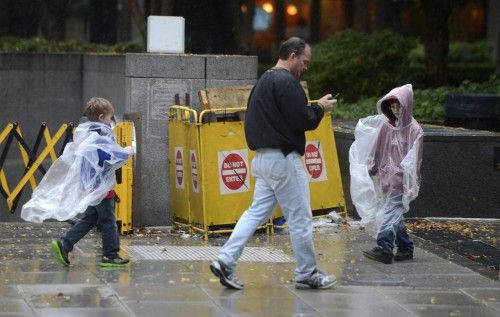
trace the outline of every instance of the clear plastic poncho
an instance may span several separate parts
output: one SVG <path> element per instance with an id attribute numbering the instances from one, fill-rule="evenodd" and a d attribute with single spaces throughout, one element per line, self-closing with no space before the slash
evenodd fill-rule
<path id="1" fill-rule="evenodd" d="M 378 115 L 370 116 L 359 120 L 355 129 L 355 140 L 350 148 L 349 155 L 351 184 L 350 186 L 351 198 L 358 213 L 362 219 L 361 224 L 376 233 L 393 228 L 402 218 L 404 213 L 408 211 L 410 202 L 418 196 L 420 185 L 420 167 L 422 158 L 423 132 L 420 126 L 412 116 L 413 102 L 413 93 L 411 84 L 395 88 L 377 102 Z M 391 110 L 389 100 L 396 99 L 401 103 L 400 115 L 398 120 Z M 403 208 L 392 208 L 401 195 Z"/>
<path id="2" fill-rule="evenodd" d="M 113 188 L 115 183 L 115 171 L 127 162 L 130 151 L 118 145 L 111 127 L 100 122 L 88 121 L 77 126 L 74 135 L 74 141 L 67 144 L 62 155 L 52 164 L 40 183 L 35 189 L 30 200 L 22 206 L 21 218 L 31 222 L 40 223 L 47 219 L 55 219 L 61 221 L 68 220 L 85 211 L 88 206 L 94 206 L 100 203 Z"/>

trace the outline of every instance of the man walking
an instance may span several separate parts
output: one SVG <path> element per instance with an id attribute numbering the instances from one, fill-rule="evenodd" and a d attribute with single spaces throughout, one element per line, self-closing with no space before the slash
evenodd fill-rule
<path id="1" fill-rule="evenodd" d="M 332 287 L 336 282 L 335 276 L 323 273 L 316 266 L 316 259 L 312 236 L 312 214 L 310 205 L 309 183 L 301 158 L 305 150 L 305 131 L 314 129 L 318 126 L 326 111 L 330 111 L 335 101 L 330 93 L 322 97 L 316 105 L 308 106 L 307 97 L 299 81 L 301 74 L 306 70 L 312 56 L 311 48 L 303 39 L 293 37 L 280 44 L 278 64 L 263 74 L 254 87 L 249 98 L 245 120 L 245 134 L 249 149 L 257 151 L 252 163 L 252 173 L 256 181 L 252 205 L 242 215 L 228 240 L 222 248 L 217 259 L 210 266 L 211 271 L 219 278 L 222 285 L 232 289 L 242 289 L 243 285 L 234 274 L 235 267 L 246 243 L 258 227 L 267 221 L 278 203 L 287 221 L 294 254 L 297 262 L 295 273 L 295 286 L 300 289 L 317 288 L 323 289 Z"/>

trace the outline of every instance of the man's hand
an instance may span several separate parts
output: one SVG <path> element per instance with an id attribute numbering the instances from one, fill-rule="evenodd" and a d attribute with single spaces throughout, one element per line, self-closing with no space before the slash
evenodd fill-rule
<path id="1" fill-rule="evenodd" d="M 328 94 L 319 99 L 318 104 L 323 107 L 323 108 L 325 112 L 330 112 L 333 107 L 334 104 L 337 103 L 337 99 L 334 99 L 332 95 L 330 94 Z"/>

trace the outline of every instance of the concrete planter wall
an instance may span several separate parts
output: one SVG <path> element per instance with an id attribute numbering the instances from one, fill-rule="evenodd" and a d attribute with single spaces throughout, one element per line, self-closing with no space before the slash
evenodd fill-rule
<path id="1" fill-rule="evenodd" d="M 160 225 L 170 223 L 168 165 L 167 107 L 174 104 L 176 94 L 181 104 L 189 103 L 194 109 L 201 110 L 197 94 L 201 88 L 253 84 L 257 79 L 257 58 L 241 56 L 175 55 L 127 54 L 126 59 L 127 112 L 135 113 L 138 122 L 136 126 L 140 127 L 137 132 L 138 152 L 135 171 L 136 179 L 134 186 L 134 223 L 145 225 Z"/>
<path id="2" fill-rule="evenodd" d="M 81 115 L 87 100 L 94 95 L 109 99 L 113 103 L 118 114 L 131 113 L 137 125 L 139 152 L 136 158 L 136 181 L 134 185 L 134 226 L 170 224 L 167 150 L 168 146 L 166 108 L 173 104 L 175 95 L 179 94 L 181 103 L 185 103 L 185 95 L 189 95 L 191 105 L 199 110 L 197 91 L 203 88 L 255 83 L 257 76 L 257 57 L 239 56 L 140 54 L 112 55 L 90 54 L 0 54 L 0 130 L 9 122 L 19 122 L 30 147 L 42 122 L 47 122 L 53 133 L 62 123 L 77 122 Z M 11 152 L 3 166 L 9 171 L 7 175 L 12 187 L 22 176 L 23 168 L 16 146 Z M 0 199 L 0 221 L 19 221 L 19 210 L 12 215 L 6 211 L 6 203 Z M 32 190 L 26 190 L 20 202 L 19 207 L 29 198 Z"/>
<path id="3" fill-rule="evenodd" d="M 500 150 L 500 133 L 436 127 L 424 127 L 424 141 L 423 158 L 421 170 L 422 176 L 421 190 L 418 198 L 411 203 L 408 217 L 461 217 L 484 218 L 498 218 L 500 214 L 500 171 L 495 168 L 495 151 Z M 344 190 L 349 211 L 357 217 L 357 214 L 350 198 L 350 183 L 348 154 L 349 148 L 354 140 L 353 125 L 336 129 L 335 134 Z"/>

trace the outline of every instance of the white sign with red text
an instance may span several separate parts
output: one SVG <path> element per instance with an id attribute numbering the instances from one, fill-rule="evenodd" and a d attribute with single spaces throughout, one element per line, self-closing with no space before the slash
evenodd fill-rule
<path id="1" fill-rule="evenodd" d="M 324 181 L 327 180 L 326 166 L 324 161 L 324 157 L 320 142 L 318 141 L 307 141 L 306 144 L 304 156 L 304 161 L 306 170 L 309 176 L 309 181 L 312 182 Z"/>
<path id="2" fill-rule="evenodd" d="M 198 169 L 198 163 L 196 155 L 196 151 L 192 150 L 190 150 L 190 156 L 191 172 L 191 176 L 192 190 L 197 193 L 199 192 L 199 188 Z"/>
<path id="3" fill-rule="evenodd" d="M 175 184 L 177 189 L 184 189 L 185 178 L 184 171 L 184 154 L 183 147 L 175 147 L 174 151 L 175 167 Z"/>
<path id="4" fill-rule="evenodd" d="M 248 160 L 248 150 L 242 149 L 244 150 L 235 150 L 218 152 L 218 159 L 219 181 L 221 194 L 228 194 L 246 192 L 250 190 L 250 174 Z"/>

